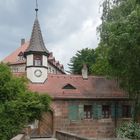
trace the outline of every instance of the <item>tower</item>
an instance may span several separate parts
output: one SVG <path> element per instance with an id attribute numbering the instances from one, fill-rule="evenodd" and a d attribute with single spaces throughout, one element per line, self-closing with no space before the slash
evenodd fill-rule
<path id="1" fill-rule="evenodd" d="M 28 49 L 24 52 L 24 54 L 26 58 L 26 69 L 27 77 L 31 82 L 36 83 L 43 83 L 47 79 L 48 71 L 48 55 L 49 53 L 45 46 L 42 35 L 38 19 L 38 11 L 37 0 L 36 3 L 36 7 L 35 12 L 36 10 L 36 16 L 33 27 L 32 32 Z"/>

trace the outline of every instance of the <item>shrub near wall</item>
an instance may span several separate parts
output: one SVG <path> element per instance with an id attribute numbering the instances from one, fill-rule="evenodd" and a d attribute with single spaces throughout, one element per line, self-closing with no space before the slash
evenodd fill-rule
<path id="1" fill-rule="evenodd" d="M 129 122 L 126 123 L 126 122 L 122 124 L 117 130 L 117 135 L 119 138 L 123 138 L 136 139 L 140 139 L 140 124 L 139 123 L 131 122 L 127 123 Z"/>

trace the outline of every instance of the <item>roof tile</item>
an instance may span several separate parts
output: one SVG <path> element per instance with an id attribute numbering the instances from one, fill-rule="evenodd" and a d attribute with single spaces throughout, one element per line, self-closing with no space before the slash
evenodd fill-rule
<path id="1" fill-rule="evenodd" d="M 89 99 L 108 98 L 126 98 L 127 96 L 125 92 L 118 88 L 117 83 L 113 80 L 106 79 L 105 77 L 91 76 L 89 76 L 88 80 L 84 80 L 79 74 L 79 76 L 71 75 L 57 75 L 49 74 L 48 77 L 47 81 L 43 84 L 37 84 L 31 83 L 30 82 L 29 87 L 32 91 L 36 91 L 42 94 L 48 93 L 51 96 L 55 98 L 78 98 Z M 68 83 L 77 88 L 75 89 L 63 89 L 64 85 L 67 85 Z"/>

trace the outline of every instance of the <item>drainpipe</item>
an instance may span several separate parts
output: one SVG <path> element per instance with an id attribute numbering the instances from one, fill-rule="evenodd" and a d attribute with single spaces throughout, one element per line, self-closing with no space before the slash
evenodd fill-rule
<path id="1" fill-rule="evenodd" d="M 115 123 L 114 121 L 115 129 L 115 137 L 117 137 L 116 129 L 117 127 L 117 113 L 118 101 L 116 102 L 115 100 Z"/>

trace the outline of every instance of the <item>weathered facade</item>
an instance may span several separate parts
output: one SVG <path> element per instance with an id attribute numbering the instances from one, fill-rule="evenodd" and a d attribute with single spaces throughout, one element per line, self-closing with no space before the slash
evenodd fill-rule
<path id="1" fill-rule="evenodd" d="M 83 76 L 69 75 L 48 75 L 48 81 L 41 86 L 40 84 L 29 84 L 30 90 L 37 91 L 41 94 L 44 94 L 46 90 L 51 96 L 53 98 L 53 102 L 51 106 L 52 110 L 53 123 L 51 128 L 53 128 L 52 133 L 55 133 L 56 130 L 66 131 L 77 134 L 82 136 L 91 137 L 115 137 L 116 132 L 116 128 L 124 121 L 130 121 L 132 113 L 132 102 L 128 100 L 128 98 L 124 92 L 119 89 L 116 82 L 112 80 L 107 79 L 103 77 L 93 76 L 88 76 L 88 79 L 83 79 Z M 42 125 L 38 126 L 42 129 Z M 42 122 L 46 121 L 44 118 Z"/>
<path id="2" fill-rule="evenodd" d="M 54 126 L 55 130 L 60 130 L 69 132 L 77 134 L 81 136 L 90 137 L 97 137 L 95 138 L 102 137 L 104 138 L 109 137 L 115 137 L 116 132 L 115 132 L 117 127 L 123 122 L 121 121 L 129 121 L 131 116 L 123 116 L 120 111 L 121 111 L 121 107 L 123 107 L 123 105 L 130 105 L 127 101 L 123 101 L 119 102 L 116 100 L 112 101 L 104 100 L 90 100 L 92 101 L 86 100 L 82 100 L 84 101 L 78 100 L 74 101 L 70 101 L 64 100 L 66 101 L 59 101 L 55 102 L 55 105 L 60 108 L 59 109 L 55 114 Z M 103 108 L 105 105 L 109 105 L 110 107 L 110 113 L 108 118 L 105 118 L 104 114 L 103 116 Z M 85 109 L 88 107 L 91 107 L 90 118 L 88 115 L 87 117 L 88 113 Z M 116 109 L 115 108 L 116 105 Z M 116 110 L 116 114 L 115 113 Z"/>
<path id="3" fill-rule="evenodd" d="M 56 61 L 52 53 L 47 50 L 44 43 L 40 28 L 38 19 L 36 17 L 33 28 L 31 37 L 30 42 L 25 42 L 22 39 L 21 47 L 4 59 L 3 62 L 8 63 L 13 73 L 18 76 L 23 75 L 27 76 L 29 80 L 29 90 L 36 91 L 40 94 L 44 94 L 48 93 L 52 97 L 53 101 L 51 107 L 51 111 L 43 114 L 41 122 L 36 121 L 34 125 L 31 125 L 31 136 L 52 136 L 56 130 L 62 130 L 74 133 L 82 136 L 93 137 L 114 137 L 116 127 L 123 121 L 129 121 L 131 117 L 132 111 L 132 105 L 128 98 L 127 94 L 122 91 L 118 86 L 117 82 L 113 80 L 110 80 L 104 77 L 94 76 L 88 76 L 86 67 L 85 65 L 82 71 L 82 75 L 66 75 L 64 71 L 63 65 L 60 64 L 59 61 Z"/>

